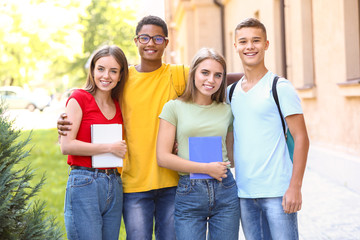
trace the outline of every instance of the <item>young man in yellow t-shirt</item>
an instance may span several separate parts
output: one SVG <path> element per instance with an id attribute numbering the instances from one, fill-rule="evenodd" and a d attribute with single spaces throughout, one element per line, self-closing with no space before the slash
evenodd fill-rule
<path id="1" fill-rule="evenodd" d="M 126 139 L 128 150 L 122 173 L 124 193 L 124 206 L 123 215 L 128 239 L 152 239 L 153 221 L 155 217 L 155 231 L 156 239 L 175 239 L 174 222 L 174 204 L 176 187 L 178 182 L 178 173 L 158 166 L 156 156 L 156 142 L 159 123 L 159 116 L 165 103 L 179 96 L 185 88 L 185 76 L 187 76 L 188 68 L 180 69 L 185 71 L 181 75 L 169 64 L 162 63 L 162 57 L 168 42 L 168 32 L 166 24 L 162 19 L 154 16 L 147 16 L 138 23 L 136 30 L 136 36 L 134 40 L 141 58 L 139 65 L 129 67 L 129 78 L 125 86 L 121 107 L 123 115 Z"/>

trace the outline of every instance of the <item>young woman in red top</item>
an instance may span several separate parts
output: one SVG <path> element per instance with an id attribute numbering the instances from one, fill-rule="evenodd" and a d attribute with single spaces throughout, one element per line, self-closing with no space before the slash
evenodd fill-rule
<path id="1" fill-rule="evenodd" d="M 122 50 L 116 46 L 105 46 L 96 52 L 91 61 L 86 85 L 84 89 L 75 90 L 69 98 L 66 105 L 66 112 L 69 119 L 73 122 L 72 130 L 68 132 L 67 136 L 61 136 L 61 147 L 62 153 L 68 155 L 68 163 L 71 169 L 67 185 L 65 201 L 65 223 L 68 239 L 118 239 L 121 221 L 123 196 L 121 178 L 116 168 L 102 169 L 92 168 L 91 156 L 103 153 L 110 153 L 123 158 L 126 151 L 126 145 L 124 141 L 110 144 L 97 144 L 91 143 L 91 124 L 122 124 L 121 112 L 118 100 L 128 76 L 128 63 Z"/>

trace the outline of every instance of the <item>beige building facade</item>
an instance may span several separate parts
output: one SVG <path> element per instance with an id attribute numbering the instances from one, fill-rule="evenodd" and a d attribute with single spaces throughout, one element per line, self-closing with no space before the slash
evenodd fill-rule
<path id="1" fill-rule="evenodd" d="M 311 144 L 308 166 L 318 170 L 354 190 L 360 193 L 360 37 L 360 0 L 223 0 L 165 0 L 165 19 L 168 23 L 170 42 L 166 51 L 165 61 L 175 63 L 182 63 L 189 65 L 196 51 L 202 47 L 213 47 L 226 57 L 229 72 L 243 72 L 240 60 L 234 49 L 234 29 L 241 20 L 248 17 L 254 17 L 263 22 L 267 29 L 267 33 L 270 44 L 265 61 L 268 69 L 290 80 L 296 88 L 301 99 Z"/>

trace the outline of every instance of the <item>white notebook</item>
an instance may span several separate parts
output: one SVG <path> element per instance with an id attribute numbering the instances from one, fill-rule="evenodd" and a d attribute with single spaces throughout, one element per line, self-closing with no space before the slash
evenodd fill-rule
<path id="1" fill-rule="evenodd" d="M 92 143 L 113 143 L 122 140 L 122 124 L 92 124 L 91 127 L 91 139 Z M 111 153 L 103 153 L 105 154 L 92 155 L 92 168 L 104 168 L 123 167 L 123 159 Z"/>

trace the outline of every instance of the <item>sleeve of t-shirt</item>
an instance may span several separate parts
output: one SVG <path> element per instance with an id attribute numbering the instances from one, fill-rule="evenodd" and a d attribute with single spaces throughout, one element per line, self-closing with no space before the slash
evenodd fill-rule
<path id="1" fill-rule="evenodd" d="M 291 83 L 291 82 L 285 79 L 281 78 L 277 84 L 277 91 L 280 104 L 281 111 L 284 117 L 285 117 L 296 114 L 303 114 L 303 112 L 300 99 L 295 89 Z"/>
<path id="2" fill-rule="evenodd" d="M 176 105 L 175 107 L 176 102 L 173 100 L 171 100 L 165 104 L 160 115 L 159 114 L 159 118 L 164 120 L 170 123 L 175 126 L 177 126 L 177 122 Z"/>
<path id="3" fill-rule="evenodd" d="M 77 101 L 81 108 L 82 109 L 84 109 L 85 104 L 86 100 L 86 92 L 80 89 L 77 89 L 73 91 L 73 92 L 68 99 L 66 103 L 66 107 L 68 103 L 68 101 L 72 98 L 73 98 Z"/>

